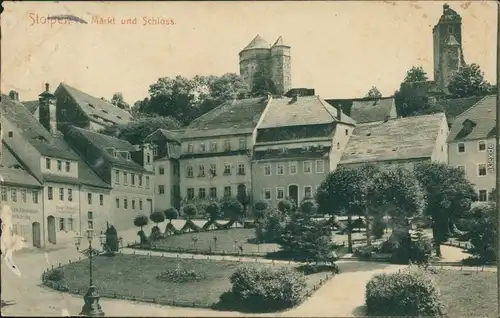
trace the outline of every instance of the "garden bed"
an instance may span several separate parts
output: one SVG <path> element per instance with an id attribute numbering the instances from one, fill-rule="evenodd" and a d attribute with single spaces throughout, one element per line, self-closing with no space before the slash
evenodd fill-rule
<path id="1" fill-rule="evenodd" d="M 208 260 L 196 260 L 161 257 L 117 254 L 113 257 L 96 257 L 93 261 L 93 271 L 94 283 L 101 297 L 143 301 L 175 306 L 198 307 L 205 307 L 212 308 L 219 300 L 219 296 L 231 288 L 229 277 L 238 267 L 248 263 Z M 58 290 L 83 295 L 88 289 L 89 266 L 88 259 L 62 266 L 50 271 L 62 271 L 62 279 L 58 281 L 44 281 L 45 285 Z M 331 276 L 332 272 L 321 272 L 313 274 L 306 275 L 307 285 L 306 294 L 310 294 L 326 281 L 327 274 Z M 289 266 L 293 267 L 297 265 L 252 263 L 251 266 Z"/>

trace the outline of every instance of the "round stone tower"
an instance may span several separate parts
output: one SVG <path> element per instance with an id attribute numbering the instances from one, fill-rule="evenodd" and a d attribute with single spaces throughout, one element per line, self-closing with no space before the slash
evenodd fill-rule
<path id="1" fill-rule="evenodd" d="M 239 53 L 240 75 L 245 79 L 251 90 L 254 76 L 257 71 L 262 71 L 268 74 L 270 66 L 270 44 L 258 35 Z"/>
<path id="2" fill-rule="evenodd" d="M 279 93 L 282 95 L 286 94 L 292 87 L 291 76 L 291 50 L 290 46 L 284 44 L 281 35 L 271 48 L 271 78 L 275 85 Z"/>

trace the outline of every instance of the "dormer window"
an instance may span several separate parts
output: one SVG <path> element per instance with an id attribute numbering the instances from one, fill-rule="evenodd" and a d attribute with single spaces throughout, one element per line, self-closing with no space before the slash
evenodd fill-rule
<path id="1" fill-rule="evenodd" d="M 108 111 L 107 111 L 103 109 L 102 108 L 102 112 L 108 114 Z"/>
<path id="2" fill-rule="evenodd" d="M 468 119 L 464 121 L 462 125 L 463 125 L 463 131 L 467 134 L 471 133 L 473 129 L 476 125 L 477 124 L 473 121 Z"/>
<path id="3" fill-rule="evenodd" d="M 205 152 L 206 150 L 206 144 L 205 143 L 201 143 L 200 146 L 200 152 Z"/>
<path id="4" fill-rule="evenodd" d="M 189 143 L 188 146 L 188 153 L 193 153 L 194 151 L 194 145 L 191 143 Z"/>
<path id="5" fill-rule="evenodd" d="M 152 150 L 153 154 L 153 156 L 157 156 L 158 154 L 158 146 L 154 146 Z"/>
<path id="6" fill-rule="evenodd" d="M 121 119 L 123 118 L 117 115 L 116 117 L 119 119 Z"/>
<path id="7" fill-rule="evenodd" d="M 114 156 L 115 154 L 115 149 L 113 148 L 106 148 L 106 150 L 109 154 Z"/>
<path id="8" fill-rule="evenodd" d="M 130 161 L 131 160 L 131 156 L 129 152 L 125 153 L 127 154 L 127 160 Z"/>
<path id="9" fill-rule="evenodd" d="M 88 104 L 88 106 L 94 109 L 96 108 L 91 104 Z"/>
<path id="10" fill-rule="evenodd" d="M 34 137 L 34 139 L 40 141 L 47 142 L 47 139 L 42 136 L 39 135 L 39 136 Z"/>
<path id="11" fill-rule="evenodd" d="M 118 154 L 118 152 L 117 151 L 113 149 L 113 156 L 116 158 Z"/>

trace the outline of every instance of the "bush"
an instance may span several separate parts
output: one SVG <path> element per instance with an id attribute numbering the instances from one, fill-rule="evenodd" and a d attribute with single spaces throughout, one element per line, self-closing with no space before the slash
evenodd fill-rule
<path id="1" fill-rule="evenodd" d="M 440 299 L 441 297 L 440 292 L 434 280 L 423 271 L 407 269 L 397 273 L 376 275 L 366 284 L 365 298 L 365 302 L 368 315 L 375 316 L 440 316 L 442 313 L 443 305 Z"/>
<path id="2" fill-rule="evenodd" d="M 386 223 L 382 217 L 376 217 L 373 223 L 372 230 L 372 234 L 375 239 L 379 239 L 383 237 L 386 227 Z"/>
<path id="3" fill-rule="evenodd" d="M 161 237 L 161 231 L 159 227 L 158 226 L 154 226 L 151 231 L 150 240 L 151 241 L 156 241 L 160 239 Z"/>
<path id="4" fill-rule="evenodd" d="M 261 200 L 261 201 L 256 202 L 254 206 L 254 217 L 258 220 L 262 219 L 262 218 L 265 214 L 266 210 L 268 209 L 268 205 L 267 201 L 265 201 Z"/>
<path id="5" fill-rule="evenodd" d="M 256 238 L 258 242 L 263 243 L 278 243 L 289 221 L 289 217 L 282 212 L 277 209 L 269 208 L 264 215 L 264 216 L 257 226 L 256 231 Z"/>
<path id="6" fill-rule="evenodd" d="M 224 216 L 225 217 L 231 220 L 239 220 L 242 216 L 244 211 L 244 207 L 243 206 L 237 199 L 232 197 L 227 197 L 229 198 L 224 198 L 221 202 L 221 209 Z"/>
<path id="7" fill-rule="evenodd" d="M 167 219 L 168 219 L 170 223 L 173 219 L 177 219 L 179 215 L 179 213 L 177 209 L 173 207 L 171 207 L 164 211 L 165 217 Z"/>
<path id="8" fill-rule="evenodd" d="M 209 219 L 212 222 L 221 217 L 221 208 L 219 203 L 215 201 L 212 202 L 207 205 L 206 210 L 206 212 Z"/>
<path id="9" fill-rule="evenodd" d="M 152 221 L 157 224 L 165 221 L 165 214 L 163 212 L 159 211 L 155 211 L 151 213 L 150 216 L 151 221 Z"/>
<path id="10" fill-rule="evenodd" d="M 473 221 L 470 228 L 469 234 L 472 247 L 470 251 L 474 256 L 484 262 L 494 262 L 496 259 L 495 251 L 496 239 L 496 209 L 495 204 L 490 204 L 474 208 L 471 212 Z"/>
<path id="11" fill-rule="evenodd" d="M 364 247 L 359 247 L 355 249 L 354 248 L 353 255 L 354 257 L 358 257 L 362 259 L 371 259 L 376 252 L 377 252 L 377 248 L 373 246 L 362 246 Z"/>
<path id="12" fill-rule="evenodd" d="M 182 210 L 183 215 L 184 215 L 189 219 L 197 215 L 198 211 L 195 205 L 193 204 L 188 204 L 184 206 Z"/>
<path id="13" fill-rule="evenodd" d="M 312 199 L 309 198 L 302 201 L 299 208 L 299 211 L 302 215 L 307 216 L 313 216 L 317 211 L 317 206 L 316 202 Z"/>
<path id="14" fill-rule="evenodd" d="M 425 236 L 422 229 L 417 229 L 419 230 L 402 233 L 393 247 L 392 252 L 392 262 L 400 264 L 408 264 L 410 261 L 419 265 L 424 265 L 428 263 L 432 254 L 432 250 L 433 248 L 431 240 Z"/>
<path id="15" fill-rule="evenodd" d="M 239 307 L 254 308 L 265 311 L 272 311 L 284 309 L 292 307 L 298 304 L 302 299 L 306 286 L 306 281 L 304 275 L 295 269 L 285 268 L 279 268 L 244 266 L 239 268 L 231 275 L 230 280 L 232 287 L 230 292 L 232 297 L 221 297 L 221 302 L 227 301 L 228 298 L 232 300 L 234 305 Z"/>
<path id="16" fill-rule="evenodd" d="M 58 269 L 55 269 L 50 271 L 46 274 L 45 279 L 50 281 L 57 282 L 62 281 L 64 277 L 64 274 L 62 270 Z"/>
<path id="17" fill-rule="evenodd" d="M 147 225 L 149 221 L 148 217 L 145 215 L 139 215 L 134 218 L 134 225 L 141 228 L 141 232 L 143 228 L 143 227 Z"/>
<path id="18" fill-rule="evenodd" d="M 194 270 L 188 269 L 177 268 L 175 269 L 168 269 L 157 276 L 156 280 L 165 282 L 170 283 L 177 283 L 196 282 L 201 280 L 205 278 L 204 274 L 199 273 Z"/>
<path id="19" fill-rule="evenodd" d="M 278 210 L 284 213 L 290 214 L 295 208 L 295 202 L 292 200 L 288 199 L 284 199 L 278 202 Z"/>
<path id="20" fill-rule="evenodd" d="M 106 229 L 105 236 L 106 237 L 105 242 L 105 249 L 111 252 L 115 252 L 118 251 L 119 247 L 118 235 L 116 230 L 112 224 L 111 226 Z"/>
<path id="21" fill-rule="evenodd" d="M 328 264 L 308 263 L 310 264 L 300 265 L 297 269 L 305 275 L 309 275 L 324 272 L 332 272 L 333 274 L 337 274 L 339 273 L 339 269 L 338 265 L 334 263 L 332 264 Z"/>

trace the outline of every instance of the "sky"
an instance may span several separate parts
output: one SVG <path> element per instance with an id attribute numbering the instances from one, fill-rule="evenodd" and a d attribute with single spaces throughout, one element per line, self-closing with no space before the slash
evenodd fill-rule
<path id="1" fill-rule="evenodd" d="M 211 2 L 54 2 L 5 2 L 1 23 L 1 90 L 5 95 L 12 89 L 18 91 L 21 100 L 34 100 L 44 89 L 44 83 L 48 82 L 53 91 L 61 81 L 97 97 L 111 98 L 114 92 L 122 92 L 125 100 L 131 104 L 148 96 L 148 87 L 162 77 L 209 75 L 221 75 L 225 73 L 239 73 L 239 52 L 258 34 L 272 44 L 280 35 L 291 48 L 292 87 L 315 88 L 316 94 L 326 99 L 363 97 L 372 86 L 377 86 L 384 96 L 391 95 L 399 86 L 407 70 L 414 66 L 422 66 L 432 79 L 433 73 L 432 29 L 442 15 L 444 1 L 375 1 L 289 2 L 285 1 Z M 462 16 L 463 49 L 466 62 L 479 64 L 490 82 L 496 83 L 496 33 L 497 17 L 495 1 L 448 1 L 449 5 Z M 73 15 L 89 23 L 48 24 L 47 15 Z M 171 21 L 169 25 L 152 24 L 144 25 L 144 18 L 154 23 L 153 18 Z M 137 25 L 121 25 L 121 19 L 137 18 Z M 95 19 L 114 20 L 115 24 L 95 24 Z"/>

